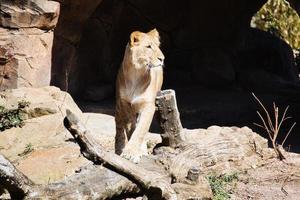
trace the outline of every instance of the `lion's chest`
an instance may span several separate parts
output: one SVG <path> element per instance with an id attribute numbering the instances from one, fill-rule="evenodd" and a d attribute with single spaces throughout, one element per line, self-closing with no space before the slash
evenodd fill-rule
<path id="1" fill-rule="evenodd" d="M 155 101 L 156 93 L 161 89 L 162 77 L 162 68 L 157 67 L 159 68 L 155 69 L 151 69 L 150 74 L 151 72 L 151 77 L 150 82 L 146 83 L 142 80 L 138 78 L 124 81 L 124 84 L 120 85 L 120 95 L 123 100 L 125 100 L 132 105 L 136 105 L 146 103 L 150 103 Z"/>

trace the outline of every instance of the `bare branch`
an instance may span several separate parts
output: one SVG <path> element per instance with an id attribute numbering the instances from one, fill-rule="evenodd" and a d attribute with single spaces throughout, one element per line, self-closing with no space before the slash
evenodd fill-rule
<path id="1" fill-rule="evenodd" d="M 281 146 L 283 146 L 286 140 L 295 126 L 296 124 L 296 123 L 295 121 L 289 130 L 282 143 Z"/>
<path id="2" fill-rule="evenodd" d="M 277 142 L 277 138 L 279 134 L 280 130 L 281 127 L 284 121 L 291 118 L 292 117 L 286 117 L 287 112 L 289 108 L 289 106 L 287 106 L 280 120 L 279 119 L 279 109 L 276 105 L 274 101 L 273 103 L 274 115 L 274 125 L 269 114 L 265 107 L 260 100 L 257 98 L 253 92 L 252 94 L 264 111 L 266 115 L 267 121 L 264 119 L 260 112 L 256 111 L 264 125 L 253 123 L 257 126 L 261 128 L 265 129 L 268 134 L 269 138 L 272 142 L 272 146 L 273 146 L 275 152 L 280 160 L 286 159 L 285 158 L 285 157 L 282 153 Z M 294 123 L 286 135 L 281 145 L 282 146 L 283 145 L 290 134 L 296 123 Z"/>
<path id="3" fill-rule="evenodd" d="M 267 132 L 271 140 L 273 138 L 272 134 L 270 133 L 272 133 L 269 129 L 264 119 L 261 114 L 257 111 L 257 113 L 261 119 L 264 125 L 265 129 Z"/>
<path id="4" fill-rule="evenodd" d="M 274 135 L 275 141 L 278 135 L 278 130 L 279 132 L 278 127 L 278 122 L 279 110 L 275 103 L 273 103 L 274 109 L 274 116 L 275 120 L 274 131 Z"/>
<path id="5" fill-rule="evenodd" d="M 255 125 L 261 128 L 266 130 L 267 132 L 267 129 L 262 125 L 256 123 L 252 123 Z"/>
<path id="6" fill-rule="evenodd" d="M 281 126 L 284 121 L 291 118 L 292 117 L 285 117 L 287 112 L 289 108 L 289 106 L 287 106 L 282 117 L 282 119 L 279 124 L 278 126 L 279 130 Z"/>
<path id="7" fill-rule="evenodd" d="M 270 129 L 273 130 L 274 130 L 274 128 L 272 122 L 272 121 L 268 112 L 265 107 L 262 103 L 254 93 L 252 93 L 252 94 L 259 104 L 260 104 L 264 111 L 267 117 L 268 122 L 269 126 Z"/>

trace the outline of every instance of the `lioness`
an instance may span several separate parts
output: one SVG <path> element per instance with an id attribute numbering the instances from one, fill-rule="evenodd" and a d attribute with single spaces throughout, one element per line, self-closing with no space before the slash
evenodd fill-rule
<path id="1" fill-rule="evenodd" d="M 158 30 L 154 29 L 147 33 L 136 31 L 130 34 L 130 40 L 127 44 L 123 61 L 118 73 L 116 84 L 116 111 L 115 118 L 116 126 L 115 149 L 116 154 L 118 154 L 136 163 L 139 162 L 141 156 L 147 154 L 147 148 L 144 140 L 145 136 L 149 129 L 155 110 L 155 100 L 157 93 L 161 88 L 163 80 L 163 68 L 164 56 L 159 47 L 160 43 Z"/>

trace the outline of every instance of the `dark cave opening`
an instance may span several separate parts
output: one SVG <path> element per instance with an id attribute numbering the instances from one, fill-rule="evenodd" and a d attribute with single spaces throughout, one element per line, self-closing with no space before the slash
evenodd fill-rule
<path id="1" fill-rule="evenodd" d="M 166 57 L 164 75 L 164 89 L 171 88 L 176 90 L 178 105 L 184 127 L 189 128 L 206 128 L 211 125 L 228 126 L 249 126 L 263 135 L 263 131 L 254 126 L 252 122 L 260 122 L 255 110 L 260 109 L 250 92 L 255 92 L 271 111 L 273 102 L 277 103 L 282 110 L 290 104 L 290 114 L 295 122 L 300 122 L 300 89 L 298 73 L 296 68 L 292 50 L 286 43 L 271 34 L 258 30 L 250 28 L 250 21 L 255 12 L 263 5 L 262 1 L 245 1 L 228 0 L 216 3 L 211 1 L 202 2 L 194 0 L 185 1 L 157 0 L 153 1 L 131 0 L 121 1 L 103 0 L 87 20 L 83 27 L 80 39 L 71 51 L 75 51 L 72 69 L 67 70 L 66 81 L 58 77 L 56 82 L 64 82 L 65 88 L 75 96 L 84 111 L 114 114 L 114 88 L 116 74 L 122 60 L 125 47 L 131 32 L 137 30 L 146 32 L 156 27 L 159 31 L 161 38 L 161 48 Z M 290 144 L 293 149 L 297 149 L 300 142 L 299 137 L 300 127 L 296 127 L 286 144 Z M 290 124 L 288 123 L 283 128 L 283 132 L 287 130 Z"/>

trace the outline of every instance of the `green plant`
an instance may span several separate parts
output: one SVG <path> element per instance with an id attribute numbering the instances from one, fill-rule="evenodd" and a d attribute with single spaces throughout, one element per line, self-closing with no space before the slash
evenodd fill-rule
<path id="1" fill-rule="evenodd" d="M 24 118 L 25 108 L 29 106 L 29 102 L 24 101 L 20 101 L 19 103 L 18 101 L 18 107 L 15 109 L 7 109 L 5 108 L 6 107 L 0 106 L 0 131 L 5 131 L 3 130 L 9 129 L 13 127 L 22 127 L 24 124 Z"/>
<path id="2" fill-rule="evenodd" d="M 300 19 L 297 13 L 290 5 L 286 0 L 268 0 L 268 2 L 254 15 L 251 23 L 252 27 L 272 33 L 281 38 L 285 41 L 294 49 L 300 49 Z"/>
<path id="3" fill-rule="evenodd" d="M 34 152 L 34 148 L 32 144 L 30 143 L 28 143 L 25 147 L 24 151 L 21 153 L 17 155 L 20 156 L 24 156 L 32 152 L 33 150 Z"/>
<path id="4" fill-rule="evenodd" d="M 262 115 L 258 110 L 257 113 L 259 116 L 263 124 L 261 125 L 262 124 L 253 123 L 257 126 L 265 130 L 267 133 L 271 141 L 275 152 L 280 160 L 286 159 L 285 158 L 280 149 L 280 146 L 283 146 L 286 140 L 297 123 L 295 121 L 285 136 L 285 137 L 281 145 L 278 145 L 277 140 L 279 133 L 283 123 L 284 122 L 289 119 L 291 119 L 292 118 L 286 116 L 289 106 L 287 106 L 281 118 L 281 120 L 279 116 L 279 108 L 275 105 L 277 104 L 273 103 L 274 115 L 274 119 L 272 120 L 269 113 L 263 104 L 253 92 L 252 94 L 256 100 L 262 108 L 265 114 L 265 119 Z"/>
<path id="5" fill-rule="evenodd" d="M 220 175 L 212 174 L 206 177 L 209 183 L 212 190 L 213 194 L 214 195 L 213 200 L 226 200 L 231 198 L 227 189 L 228 184 L 230 184 L 238 180 L 238 174 L 236 173 L 232 173 L 234 174 L 228 174 Z"/>

